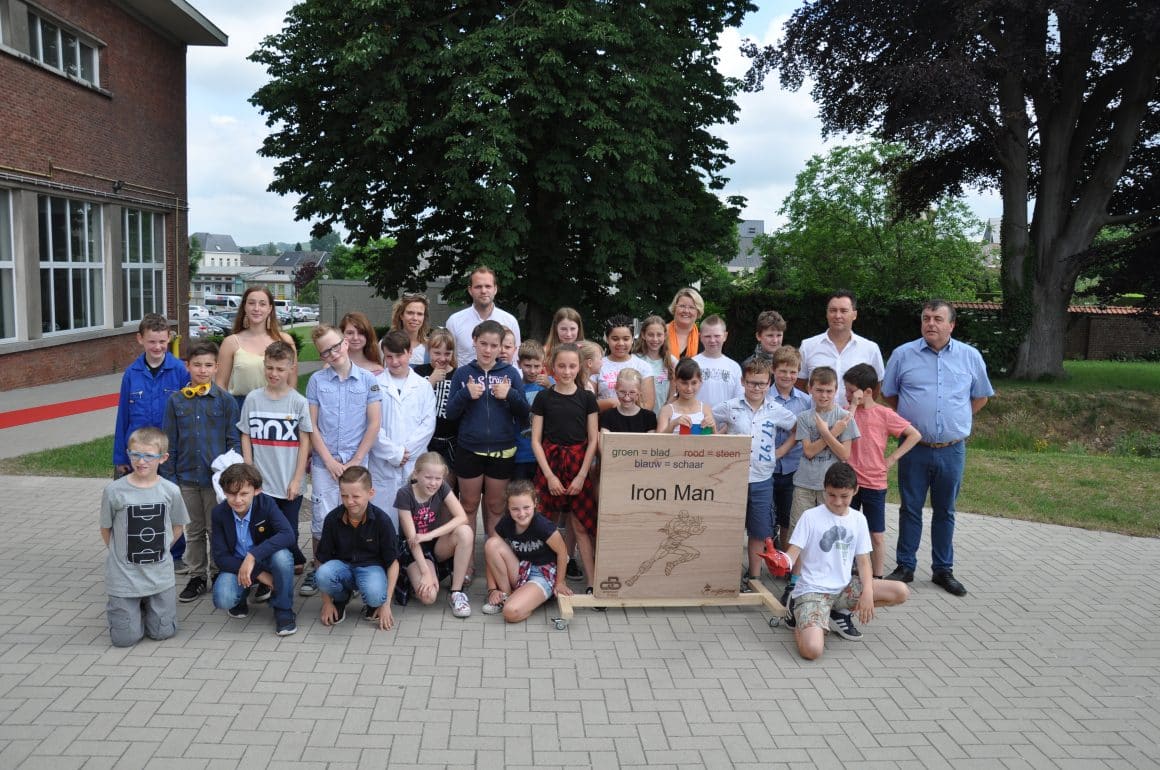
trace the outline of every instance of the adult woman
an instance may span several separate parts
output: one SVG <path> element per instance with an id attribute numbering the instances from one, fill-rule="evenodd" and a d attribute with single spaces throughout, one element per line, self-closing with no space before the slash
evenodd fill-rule
<path id="1" fill-rule="evenodd" d="M 296 347 L 292 337 L 281 330 L 274 308 L 273 297 L 269 289 L 263 286 L 252 286 L 245 290 L 232 329 L 232 333 L 223 340 L 219 354 L 216 381 L 217 385 L 235 396 L 240 407 L 249 391 L 265 387 L 264 351 L 269 345 L 280 340 Z M 289 377 L 290 388 L 296 387 L 297 375 L 296 361 Z"/>
<path id="2" fill-rule="evenodd" d="M 366 315 L 357 311 L 352 311 L 343 316 L 338 326 L 348 344 L 348 355 L 354 364 L 376 376 L 384 371 L 379 343 L 374 330 Z"/>
<path id="3" fill-rule="evenodd" d="M 430 332 L 428 299 L 424 293 L 405 293 L 394 305 L 391 322 L 391 330 L 400 330 L 408 335 L 411 345 L 411 353 L 410 364 L 415 365 L 425 363 L 427 359 L 426 342 Z"/>
<path id="4" fill-rule="evenodd" d="M 668 310 L 674 319 L 667 326 L 669 352 L 678 358 L 691 358 L 699 352 L 699 334 L 696 323 L 704 312 L 705 305 L 702 296 L 694 289 L 687 287 L 678 290 Z"/>

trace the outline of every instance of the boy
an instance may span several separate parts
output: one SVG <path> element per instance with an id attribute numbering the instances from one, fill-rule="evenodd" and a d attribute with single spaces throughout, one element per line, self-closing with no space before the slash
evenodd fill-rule
<path id="1" fill-rule="evenodd" d="M 857 364 L 843 374 L 846 396 L 860 434 L 859 440 L 853 443 L 849 461 L 856 473 L 859 488 L 850 505 L 862 513 L 867 520 L 872 546 L 872 573 L 875 580 L 883 577 L 884 559 L 885 507 L 888 471 L 904 455 L 922 439 L 921 433 L 893 410 L 876 402 L 879 386 L 877 373 L 870 364 Z M 894 452 L 884 457 L 887 441 L 890 436 L 900 438 L 901 442 Z"/>
<path id="2" fill-rule="evenodd" d="M 520 344 L 518 352 L 518 362 L 524 384 L 525 397 L 530 407 L 538 393 L 545 388 L 537 382 L 543 373 L 544 357 L 544 348 L 537 340 L 526 340 Z M 532 480 L 538 465 L 531 447 L 531 428 L 528 419 L 513 418 L 516 422 L 518 434 L 513 479 Z"/>
<path id="3" fill-rule="evenodd" d="M 299 516 L 305 474 L 310 455 L 310 434 L 313 430 L 307 400 L 288 384 L 294 370 L 296 354 L 293 346 L 278 340 L 264 350 L 264 370 L 267 387 L 249 392 L 240 413 L 237 427 L 241 432 L 241 447 L 245 463 L 255 466 L 265 479 L 264 492 L 274 500 L 295 533 L 291 550 L 297 573 L 307 561 L 298 544 Z"/>
<path id="4" fill-rule="evenodd" d="M 179 486 L 189 516 L 185 561 L 191 577 L 178 598 L 183 603 L 193 602 L 206 592 L 212 565 L 206 540 L 209 533 L 211 512 L 218 502 L 212 483 L 212 463 L 219 456 L 231 450 L 240 452 L 241 446 L 237 429 L 238 409 L 236 398 L 220 389 L 214 382 L 217 370 L 218 347 L 209 340 L 198 340 L 189 347 L 189 385 L 171 395 L 165 409 L 163 428 L 172 451 L 161 467 L 161 475 Z"/>
<path id="5" fill-rule="evenodd" d="M 799 655 L 808 660 L 818 659 L 823 651 L 827 627 L 844 636 L 841 627 L 834 622 L 835 611 L 847 614 L 856 608 L 861 622 L 868 623 L 874 616 L 875 606 L 891 606 L 904 603 L 910 595 L 904 583 L 871 578 L 869 533 L 864 517 L 849 517 L 849 505 L 857 489 L 856 473 L 847 463 L 837 462 L 827 468 L 824 479 L 824 503 L 804 511 L 791 537 L 788 559 L 802 573 L 787 607 L 787 624 L 794 629 Z M 858 575 L 849 577 L 856 558 Z"/>
<path id="6" fill-rule="evenodd" d="M 311 524 L 312 544 L 316 554 L 325 515 L 339 505 L 338 479 L 348 467 L 365 465 L 372 446 L 378 436 L 383 410 L 380 386 L 373 375 L 353 364 L 348 354 L 347 341 L 340 331 L 329 325 L 319 325 L 312 331 L 312 338 L 321 358 L 328 366 L 311 374 L 306 393 L 313 430 L 310 435 L 313 452 L 311 468 L 312 496 L 312 517 Z M 300 595 L 311 596 L 318 592 L 315 574 L 312 569 L 307 574 L 299 590 Z"/>
<path id="7" fill-rule="evenodd" d="M 276 635 L 287 636 L 296 633 L 297 629 L 293 607 L 293 558 L 289 549 L 293 544 L 293 531 L 272 497 L 261 493 L 263 482 L 260 472 L 252 465 L 237 462 L 222 472 L 220 483 L 227 500 L 214 508 L 212 515 L 213 534 L 211 539 L 214 560 L 220 571 L 213 585 L 213 603 L 217 609 L 226 609 L 230 618 L 247 618 L 250 587 L 257 583 L 270 589 L 269 602 L 274 611 Z"/>
<path id="8" fill-rule="evenodd" d="M 752 356 L 758 357 L 772 364 L 774 352 L 781 346 L 787 326 L 786 321 L 777 311 L 769 310 L 761 312 L 757 318 L 755 335 L 757 342 Z"/>
<path id="9" fill-rule="evenodd" d="M 389 600 L 394 594 L 399 572 L 397 557 L 397 531 L 386 513 L 370 502 L 375 495 L 370 472 L 364 467 L 352 466 L 344 471 L 339 480 L 342 504 L 326 515 L 316 556 L 321 564 L 316 573 L 323 601 L 320 619 L 324 625 L 331 626 L 343 622 L 346 616 L 345 608 L 353 590 L 358 589 L 364 603 L 363 618 L 378 625 L 380 630 L 389 630 L 393 625 L 393 616 Z"/>
<path id="10" fill-rule="evenodd" d="M 741 369 L 737 362 L 723 355 L 722 349 L 728 337 L 725 320 L 715 313 L 706 318 L 700 325 L 700 339 L 704 350 L 693 358 L 701 368 L 703 382 L 697 397 L 712 409 L 728 400 L 743 397 L 744 393 L 741 383 Z"/>
<path id="11" fill-rule="evenodd" d="M 158 476 L 158 467 L 167 457 L 168 442 L 164 433 L 153 426 L 134 430 L 127 439 L 126 456 L 132 463 L 132 472 L 109 484 L 102 494 L 99 524 L 102 538 L 107 548 L 106 563 L 107 620 L 113 645 L 119 647 L 133 646 L 145 636 L 159 640 L 171 637 L 176 633 L 175 579 L 168 548 L 180 535 L 188 518 L 179 488 Z"/>
<path id="12" fill-rule="evenodd" d="M 751 436 L 751 449 L 747 498 L 746 527 L 748 542 L 748 564 L 741 580 L 741 592 L 752 592 L 750 582 L 760 579 L 761 554 L 765 539 L 774 536 L 772 509 L 773 482 L 772 475 L 777 461 L 791 450 L 797 441 L 791 434 L 779 445 L 774 442 L 779 429 L 787 431 L 796 425 L 796 416 L 775 402 L 768 401 L 766 396 L 771 384 L 771 363 L 755 355 L 744 362 L 742 377 L 745 394 L 743 398 L 729 400 L 713 409 L 718 432 Z"/>
<path id="13" fill-rule="evenodd" d="M 382 396 L 382 418 L 376 441 L 371 448 L 368 463 L 376 488 L 375 504 L 387 513 L 398 532 L 397 510 L 393 503 L 398 489 L 408 483 L 417 458 L 424 452 L 434 433 L 436 414 L 436 398 L 431 383 L 410 368 L 411 343 L 408 334 L 396 329 L 387 333 L 380 344 L 384 359 L 385 370 L 376 377 Z"/>
<path id="14" fill-rule="evenodd" d="M 784 551 L 788 547 L 793 491 L 793 478 L 802 457 L 802 447 L 796 441 L 796 424 L 792 430 L 778 429 L 774 445 L 779 446 L 788 438 L 793 437 L 795 442 L 790 452 L 778 460 L 773 474 L 775 522 L 778 535 L 778 548 Z M 812 410 L 814 405 L 810 396 L 796 387 L 796 378 L 801 365 L 800 353 L 792 346 L 781 346 L 774 351 L 772 359 L 774 387 L 770 389 L 766 399 L 780 405 L 795 415 Z"/>

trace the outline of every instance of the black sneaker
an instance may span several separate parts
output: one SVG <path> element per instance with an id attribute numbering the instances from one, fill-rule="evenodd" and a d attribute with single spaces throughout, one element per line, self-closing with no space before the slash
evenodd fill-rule
<path id="1" fill-rule="evenodd" d="M 373 607 L 368 605 L 364 605 L 362 612 L 363 619 L 369 622 L 378 622 L 378 618 L 374 615 L 379 609 L 379 607 Z"/>
<path id="2" fill-rule="evenodd" d="M 346 602 L 339 602 L 335 601 L 334 605 L 338 615 L 332 625 L 337 625 L 343 622 L 346 618 Z"/>
<path id="3" fill-rule="evenodd" d="M 897 565 L 894 570 L 885 577 L 886 580 L 891 580 L 905 583 L 909 583 L 913 582 L 914 576 L 914 570 L 903 565 Z"/>
<path id="4" fill-rule="evenodd" d="M 207 581 L 201 577 L 192 577 L 189 581 L 184 589 L 180 594 L 178 598 L 180 602 L 185 603 L 194 601 L 207 591 Z"/>
<path id="5" fill-rule="evenodd" d="M 831 630 L 846 640 L 862 640 L 863 636 L 862 632 L 856 627 L 853 620 L 852 613 L 846 612 L 831 611 L 829 617 L 829 626 Z"/>
<path id="6" fill-rule="evenodd" d="M 254 595 L 254 601 L 260 603 L 268 601 L 272 594 L 272 588 L 263 584 L 259 584 Z"/>
<path id="7" fill-rule="evenodd" d="M 232 618 L 241 619 L 248 617 L 248 604 L 247 600 L 244 596 L 239 603 L 227 611 L 228 615 Z"/>
<path id="8" fill-rule="evenodd" d="M 582 568 L 579 563 L 574 557 L 569 562 L 566 569 L 566 579 L 570 581 L 579 581 L 584 579 L 584 574 Z"/>
<path id="9" fill-rule="evenodd" d="M 784 620 L 785 626 L 790 629 L 796 629 L 795 605 L 795 601 L 792 597 L 788 598 L 788 603 L 782 602 L 786 608 L 786 614 Z"/>
<path id="10" fill-rule="evenodd" d="M 740 582 L 740 593 L 745 594 L 753 593 L 755 589 L 751 586 L 751 582 L 760 578 L 751 577 L 746 571 L 742 574 Z"/>
<path id="11" fill-rule="evenodd" d="M 790 599 L 791 594 L 794 587 L 792 583 L 787 583 L 782 593 L 779 601 L 783 606 L 788 607 L 788 603 Z"/>
<path id="12" fill-rule="evenodd" d="M 955 578 L 952 571 L 948 569 L 935 571 L 932 576 L 932 582 L 940 586 L 949 593 L 956 596 L 966 596 L 967 590 L 963 584 Z"/>
<path id="13" fill-rule="evenodd" d="M 287 616 L 276 621 L 276 635 L 282 637 L 292 635 L 298 631 L 294 615 L 292 613 Z"/>
<path id="14" fill-rule="evenodd" d="M 585 595 L 590 597 L 594 596 L 594 592 L 593 587 L 590 586 L 585 589 Z M 591 607 L 592 610 L 596 612 L 606 612 L 607 608 L 598 606 L 596 607 Z"/>

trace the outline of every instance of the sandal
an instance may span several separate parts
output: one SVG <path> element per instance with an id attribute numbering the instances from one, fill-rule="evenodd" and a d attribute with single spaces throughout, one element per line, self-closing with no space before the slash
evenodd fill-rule
<path id="1" fill-rule="evenodd" d="M 497 614 L 501 612 L 509 595 L 497 588 L 493 588 L 488 590 L 487 601 L 482 608 L 483 614 L 492 615 Z M 493 602 L 493 596 L 498 594 L 499 598 L 498 602 Z"/>
<path id="2" fill-rule="evenodd" d="M 462 586 L 462 590 L 465 591 L 469 588 L 473 581 L 475 576 L 475 572 L 474 568 L 469 568 L 465 573 Z"/>

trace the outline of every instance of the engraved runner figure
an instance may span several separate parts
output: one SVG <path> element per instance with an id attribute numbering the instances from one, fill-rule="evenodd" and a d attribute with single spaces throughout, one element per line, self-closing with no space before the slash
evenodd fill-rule
<path id="1" fill-rule="evenodd" d="M 637 573 L 626 581 L 626 585 L 630 587 L 658 561 L 666 559 L 665 575 L 669 576 L 677 565 L 697 559 L 702 554 L 696 549 L 684 544 L 689 537 L 704 533 L 705 529 L 701 516 L 693 516 L 683 509 L 678 515 L 657 531 L 667 534 L 666 538 L 659 546 L 655 554 L 649 559 L 641 563 Z"/>

